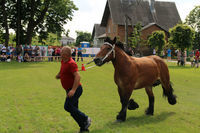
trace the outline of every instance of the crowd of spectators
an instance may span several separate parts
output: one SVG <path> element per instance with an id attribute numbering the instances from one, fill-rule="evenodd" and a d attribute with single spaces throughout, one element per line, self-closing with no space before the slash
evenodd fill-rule
<path id="1" fill-rule="evenodd" d="M 60 57 L 60 47 L 48 46 L 35 46 L 24 44 L 26 45 L 19 45 L 15 47 L 10 46 L 6 47 L 4 45 L 0 45 L 0 61 L 3 62 L 9 62 L 13 60 L 16 60 L 18 62 L 35 62 L 48 60 L 49 61 L 59 61 Z"/>

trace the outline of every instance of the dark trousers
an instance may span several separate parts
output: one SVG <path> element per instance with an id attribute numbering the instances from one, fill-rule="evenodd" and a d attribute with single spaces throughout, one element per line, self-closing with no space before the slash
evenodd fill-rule
<path id="1" fill-rule="evenodd" d="M 82 86 L 80 85 L 77 89 L 73 97 L 69 98 L 70 97 L 66 97 L 65 103 L 64 105 L 64 109 L 68 112 L 70 113 L 73 118 L 78 124 L 80 128 L 84 127 L 85 126 L 84 123 L 88 118 L 88 116 L 87 116 L 82 112 L 78 109 L 78 102 L 80 96 L 81 96 L 83 89 L 82 91 Z M 67 92 L 68 94 L 68 91 Z"/>
<path id="2" fill-rule="evenodd" d="M 81 57 L 81 61 L 83 61 L 82 54 L 81 52 L 78 52 L 78 56 L 77 61 L 79 61 L 79 57 Z"/>

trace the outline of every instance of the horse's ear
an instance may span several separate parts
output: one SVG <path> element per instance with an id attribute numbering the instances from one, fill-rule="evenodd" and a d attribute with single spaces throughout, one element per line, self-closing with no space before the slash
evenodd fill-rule
<path id="1" fill-rule="evenodd" d="M 104 41 L 105 42 L 110 42 L 110 38 L 108 37 L 106 37 Z"/>
<path id="2" fill-rule="evenodd" d="M 117 40 L 116 36 L 113 40 L 113 44 L 115 44 Z"/>

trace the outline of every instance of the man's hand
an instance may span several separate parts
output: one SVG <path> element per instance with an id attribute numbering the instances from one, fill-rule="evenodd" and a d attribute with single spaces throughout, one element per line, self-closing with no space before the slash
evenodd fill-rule
<path id="1" fill-rule="evenodd" d="M 56 79 L 60 79 L 60 74 L 58 74 L 57 76 L 56 74 Z"/>
<path id="2" fill-rule="evenodd" d="M 68 92 L 68 97 L 72 97 L 75 93 L 75 89 L 74 91 L 73 89 Z"/>

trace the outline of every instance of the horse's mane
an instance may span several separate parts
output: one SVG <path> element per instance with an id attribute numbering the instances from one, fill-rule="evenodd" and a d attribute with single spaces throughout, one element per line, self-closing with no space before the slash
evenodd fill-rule
<path id="1" fill-rule="evenodd" d="M 132 54 L 130 50 L 129 51 L 127 47 L 125 50 L 124 44 L 122 42 L 118 41 L 116 41 L 116 37 L 112 40 L 108 37 L 103 41 L 106 42 L 107 42 L 113 45 L 114 43 L 115 45 L 115 46 L 119 47 L 121 49 L 127 54 L 130 56 L 132 56 Z"/>
<path id="2" fill-rule="evenodd" d="M 116 46 L 123 50 L 124 51 L 125 51 L 124 46 L 124 44 L 122 42 L 118 41 L 116 42 L 115 38 L 114 40 L 112 40 L 108 37 L 103 41 L 106 42 L 107 42 L 113 45 L 114 43 L 115 45 Z"/>

